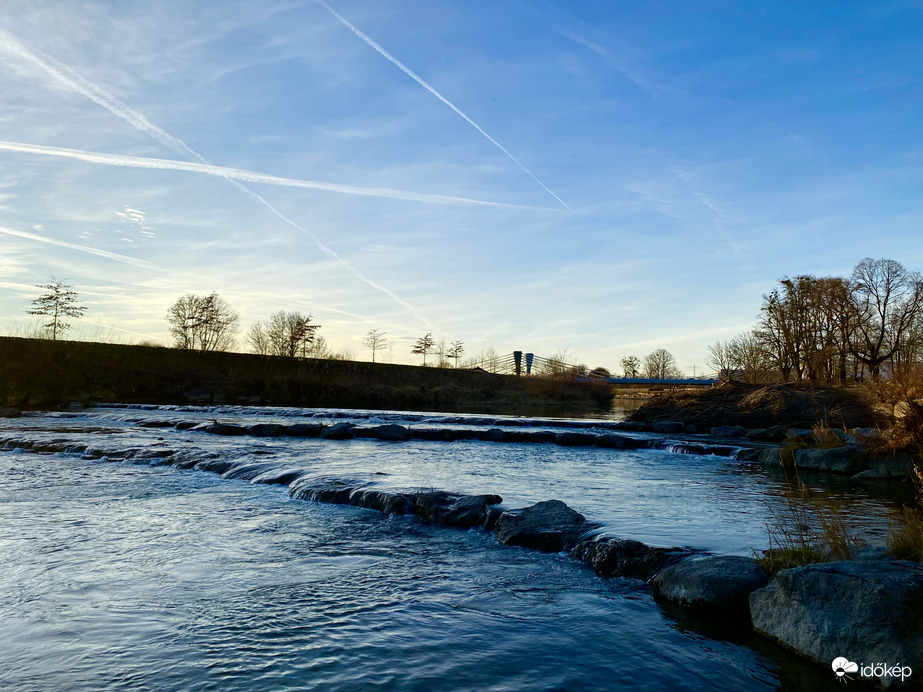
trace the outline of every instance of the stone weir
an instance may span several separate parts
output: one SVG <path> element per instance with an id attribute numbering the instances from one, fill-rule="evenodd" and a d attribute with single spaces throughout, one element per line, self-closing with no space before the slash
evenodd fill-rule
<path id="1" fill-rule="evenodd" d="M 893 559 L 883 550 L 872 551 L 856 560 L 813 564 L 780 571 L 771 581 L 759 561 L 749 557 L 708 555 L 684 547 L 655 547 L 633 540 L 599 535 L 599 526 L 559 500 L 546 500 L 524 508 L 502 509 L 502 497 L 492 494 L 469 495 L 435 490 L 404 490 L 380 487 L 374 480 L 311 475 L 310 470 L 267 462 L 224 458 L 213 452 L 144 447 L 105 452 L 105 458 L 138 464 L 165 465 L 219 473 L 223 478 L 288 486 L 290 495 L 297 499 L 354 506 L 391 514 L 411 514 L 428 523 L 448 527 L 493 531 L 501 544 L 548 552 L 565 552 L 601 576 L 639 579 L 651 584 L 655 598 L 695 610 L 700 616 L 734 625 L 744 624 L 806 658 L 833 667 L 832 677 L 854 673 L 881 687 L 916 685 L 912 672 L 923 675 L 923 565 Z M 19 438 L 0 439 L 0 449 L 77 454 L 89 459 L 102 457 L 104 453 L 62 440 L 34 442 Z M 843 656 L 862 657 L 860 663 L 844 661 Z"/>

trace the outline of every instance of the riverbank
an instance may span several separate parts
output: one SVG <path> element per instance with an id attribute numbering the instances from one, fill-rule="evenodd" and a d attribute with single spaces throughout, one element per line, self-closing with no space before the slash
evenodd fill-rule
<path id="1" fill-rule="evenodd" d="M 55 407 L 70 401 L 175 404 L 228 404 L 452 411 L 499 410 L 508 407 L 527 409 L 560 409 L 563 416 L 575 411 L 606 410 L 611 400 L 607 391 L 559 381 L 491 374 L 487 372 L 352 361 L 271 357 L 236 353 L 187 351 L 170 348 L 0 337 L 0 405 L 24 409 Z"/>

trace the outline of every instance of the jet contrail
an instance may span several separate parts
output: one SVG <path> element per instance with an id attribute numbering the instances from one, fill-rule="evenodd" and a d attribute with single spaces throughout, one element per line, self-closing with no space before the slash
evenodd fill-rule
<path id="1" fill-rule="evenodd" d="M 357 36 L 450 108 L 505 154 L 510 159 L 562 205 L 569 210 L 573 211 L 565 202 L 542 182 L 512 154 L 497 141 L 487 133 L 469 117 L 418 75 L 407 67 L 376 42 L 339 14 L 323 0 L 316 1 L 325 8 L 340 22 Z"/>
<path id="2" fill-rule="evenodd" d="M 80 93 L 139 130 L 146 133 L 175 151 L 195 159 L 204 165 L 209 165 L 207 160 L 180 140 L 170 135 L 152 123 L 143 115 L 107 92 L 51 58 L 41 59 L 9 33 L 0 29 L 0 47 L 37 66 L 60 84 Z M 431 323 L 411 305 L 396 295 L 393 291 L 386 289 L 362 274 L 354 267 L 327 246 L 311 231 L 286 217 L 263 198 L 236 180 L 227 178 L 231 184 L 254 198 L 284 222 L 310 237 L 322 252 L 333 259 L 364 283 L 384 293 L 410 312 L 431 329 Z"/>
<path id="3" fill-rule="evenodd" d="M 158 268 L 146 261 L 123 255 L 80 245 L 74 244 L 45 237 L 27 232 L 4 227 L 0 227 L 0 233 L 15 236 L 77 250 L 143 268 L 156 270 Z"/>
<path id="4" fill-rule="evenodd" d="M 16 142 L 0 141 L 0 150 L 4 150 L 76 159 L 88 162 L 112 166 L 151 169 L 172 170 L 199 173 L 220 177 L 230 180 L 290 187 L 307 188 L 339 193 L 449 205 L 475 205 L 524 208 L 520 206 L 451 196 L 429 194 L 386 188 L 367 188 L 324 182 L 287 178 L 247 170 L 193 162 L 105 153 Z M 265 204 L 265 200 L 257 196 Z"/>

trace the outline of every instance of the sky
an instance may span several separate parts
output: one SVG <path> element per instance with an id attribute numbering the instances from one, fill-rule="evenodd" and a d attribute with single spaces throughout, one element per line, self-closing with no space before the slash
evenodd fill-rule
<path id="1" fill-rule="evenodd" d="M 923 1 L 805 2 L 469 0 L 253 0 L 124 2 L 53 0 L 3 0 L 0 23 L 0 333 L 25 334 L 36 324 L 25 312 L 51 275 L 74 286 L 88 310 L 69 337 L 170 343 L 165 313 L 184 293 L 220 293 L 240 314 L 243 329 L 279 310 L 309 313 L 332 348 L 369 360 L 361 341 L 370 328 L 387 332 L 392 362 L 419 363 L 411 344 L 422 335 L 464 341 L 465 358 L 491 347 L 501 354 L 521 350 L 619 371 L 621 358 L 667 348 L 687 374 L 702 374 L 709 346 L 753 327 L 764 295 L 783 277 L 804 274 L 847 276 L 862 257 L 895 259 L 914 271 L 923 268 Z"/>

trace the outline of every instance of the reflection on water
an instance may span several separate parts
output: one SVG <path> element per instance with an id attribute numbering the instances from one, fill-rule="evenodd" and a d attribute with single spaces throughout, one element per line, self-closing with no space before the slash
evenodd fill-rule
<path id="1" fill-rule="evenodd" d="M 174 468 L 83 459 L 79 454 L 44 455 L 12 451 L 0 453 L 0 681 L 2 689 L 349 690 L 370 687 L 393 690 L 547 689 L 814 690 L 814 669 L 752 636 L 715 630 L 654 602 L 647 587 L 635 580 L 602 580 L 563 555 L 548 555 L 500 545 L 490 533 L 433 528 L 409 516 L 390 517 L 372 511 L 292 500 L 281 487 L 225 480 L 214 474 Z M 679 455 L 650 450 L 615 450 L 476 442 L 391 444 L 369 440 L 341 442 L 288 438 L 225 438 L 169 428 L 140 428 L 133 418 L 211 420 L 216 411 L 100 409 L 69 416 L 30 417 L 7 422 L 1 437 L 63 441 L 103 452 L 171 450 L 197 458 L 224 456 L 306 468 L 319 475 L 388 474 L 375 477 L 381 485 L 500 493 L 508 508 L 554 497 L 562 499 L 614 534 L 660 545 L 683 545 L 741 555 L 766 544 L 764 523 L 786 482 L 783 475 L 724 458 Z M 850 507 L 852 524 L 872 541 L 883 542 L 893 501 L 849 484 L 818 477 L 806 482 Z M 221 412 L 221 421 L 279 421 L 279 411 Z"/>

